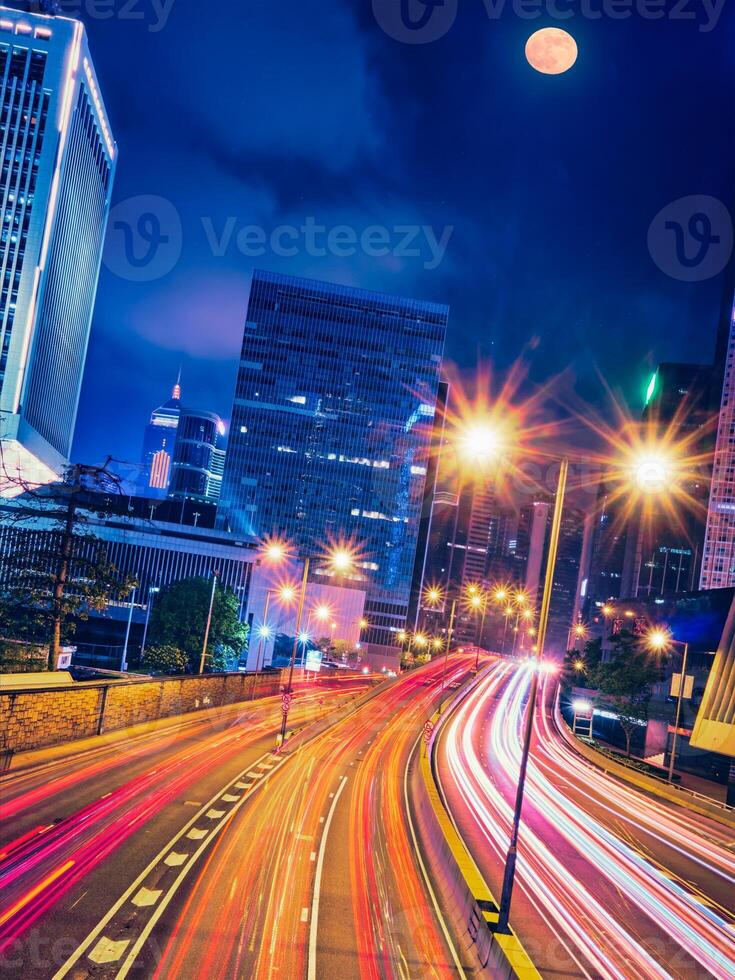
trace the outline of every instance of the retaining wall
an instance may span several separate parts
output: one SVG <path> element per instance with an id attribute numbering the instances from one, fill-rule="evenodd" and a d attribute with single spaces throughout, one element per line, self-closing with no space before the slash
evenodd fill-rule
<path id="1" fill-rule="evenodd" d="M 172 716 L 249 700 L 254 678 L 244 673 L 82 683 L 60 689 L 47 689 L 0 691 L 0 749 L 16 752 L 46 747 Z M 260 675 L 256 678 L 255 697 L 275 696 L 280 690 L 281 672 Z"/>

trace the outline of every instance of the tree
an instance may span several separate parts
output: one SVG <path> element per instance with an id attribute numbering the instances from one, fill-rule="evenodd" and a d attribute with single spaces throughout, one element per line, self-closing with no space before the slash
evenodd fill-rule
<path id="1" fill-rule="evenodd" d="M 168 645 L 148 647 L 144 655 L 143 663 L 146 669 L 152 672 L 172 675 L 186 673 L 189 662 L 187 655 L 175 647 Z"/>
<path id="2" fill-rule="evenodd" d="M 107 556 L 107 545 L 90 532 L 87 526 L 92 511 L 98 511 L 100 505 L 94 491 L 120 494 L 119 480 L 108 468 L 76 464 L 68 468 L 62 481 L 42 486 L 32 486 L 7 473 L 0 463 L 4 493 L 15 492 L 18 496 L 4 501 L 0 514 L 0 551 L 3 557 L 0 573 L 0 626 L 11 638 L 29 641 L 42 641 L 48 644 L 48 670 L 56 670 L 62 640 L 73 632 L 75 618 L 86 619 L 90 610 L 103 611 L 110 601 L 128 596 L 135 584 L 134 579 L 120 575 Z"/>
<path id="3" fill-rule="evenodd" d="M 179 581 L 164 588 L 158 597 L 151 616 L 149 634 L 154 645 L 174 646 L 186 655 L 191 669 L 197 670 L 202 649 L 212 589 L 211 579 L 197 577 Z M 223 662 L 217 651 L 221 648 L 231 648 L 232 656 L 228 662 L 238 661 L 248 644 L 249 626 L 239 621 L 239 599 L 232 590 L 216 586 L 208 644 L 207 668 L 221 669 L 218 665 Z"/>
<path id="4" fill-rule="evenodd" d="M 632 735 L 648 718 L 648 707 L 651 695 L 651 685 L 660 678 L 660 666 L 649 657 L 636 638 L 631 633 L 622 633 L 614 637 L 612 656 L 608 661 L 599 663 L 590 673 L 589 684 L 600 692 L 598 700 L 611 707 L 617 714 L 626 739 L 626 754 L 630 757 Z"/>
<path id="5" fill-rule="evenodd" d="M 602 660 L 602 638 L 598 638 L 588 640 L 585 644 L 582 652 L 575 649 L 568 650 L 564 659 L 562 679 L 565 691 L 574 686 L 588 686 L 588 679 Z"/>

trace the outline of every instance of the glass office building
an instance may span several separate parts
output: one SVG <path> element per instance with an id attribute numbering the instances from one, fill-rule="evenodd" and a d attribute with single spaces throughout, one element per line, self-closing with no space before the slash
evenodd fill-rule
<path id="1" fill-rule="evenodd" d="M 5 472 L 41 482 L 60 472 L 68 460 L 74 431 L 116 161 L 116 149 L 95 75 L 83 25 L 76 20 L 0 7 L 0 200 L 2 204 L 0 235 L 0 434 Z"/>
<path id="2" fill-rule="evenodd" d="M 327 541 L 347 539 L 359 548 L 360 559 L 353 583 L 367 590 L 366 615 L 371 626 L 363 638 L 376 648 L 395 646 L 395 633 L 405 626 L 448 317 L 445 306 L 276 274 L 254 273 L 234 402 L 220 505 L 220 524 L 239 535 L 284 536 L 303 555 L 320 555 Z M 317 561 L 313 576 L 321 574 Z"/>

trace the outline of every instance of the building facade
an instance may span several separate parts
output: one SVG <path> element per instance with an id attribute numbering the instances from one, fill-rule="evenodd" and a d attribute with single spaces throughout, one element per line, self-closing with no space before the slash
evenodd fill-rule
<path id="1" fill-rule="evenodd" d="M 167 496 L 172 474 L 174 452 L 181 408 L 181 387 L 179 379 L 173 388 L 171 398 L 153 411 L 145 430 L 141 463 L 140 493 L 153 498 L 163 498 Z"/>
<path id="2" fill-rule="evenodd" d="M 729 336 L 726 349 L 721 352 L 724 359 L 724 374 L 706 529 L 700 581 L 700 587 L 704 589 L 720 588 L 735 585 L 735 306 L 731 310 Z"/>
<path id="3" fill-rule="evenodd" d="M 216 502 L 220 497 L 225 458 L 223 443 L 225 435 L 225 427 L 221 418 L 214 413 L 182 408 L 179 418 L 173 456 L 173 461 L 168 496 L 175 499 L 206 500 Z"/>
<path id="4" fill-rule="evenodd" d="M 359 553 L 353 584 L 367 592 L 368 644 L 385 650 L 395 645 L 395 636 L 406 624 L 448 317 L 446 306 L 258 271 L 253 278 L 235 394 L 220 506 L 220 525 L 238 534 L 285 537 L 301 556 L 319 556 L 330 541 L 349 540 Z M 326 574 L 315 561 L 313 576 Z"/>
<path id="5" fill-rule="evenodd" d="M 2 229 L 0 233 L 0 439 L 3 455 L 4 495 L 13 494 L 16 478 L 45 483 L 61 472 L 68 460 L 74 431 L 117 155 L 82 23 L 75 20 L 0 7 L 0 196 L 2 200 Z"/>

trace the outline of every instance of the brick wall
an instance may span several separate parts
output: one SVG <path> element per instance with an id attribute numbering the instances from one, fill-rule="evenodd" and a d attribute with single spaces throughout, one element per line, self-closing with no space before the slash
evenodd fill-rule
<path id="1" fill-rule="evenodd" d="M 0 692 L 0 750 L 9 749 L 20 751 L 40 748 L 119 729 L 171 716 L 249 700 L 253 677 L 243 674 L 226 674 L 79 684 L 66 689 Z M 277 694 L 280 688 L 280 673 L 258 676 L 255 697 L 264 697 Z"/>

